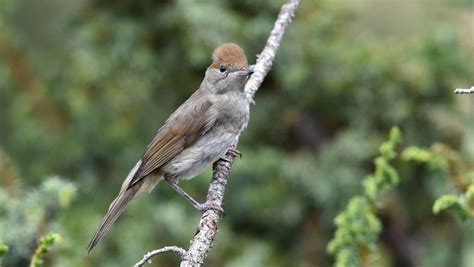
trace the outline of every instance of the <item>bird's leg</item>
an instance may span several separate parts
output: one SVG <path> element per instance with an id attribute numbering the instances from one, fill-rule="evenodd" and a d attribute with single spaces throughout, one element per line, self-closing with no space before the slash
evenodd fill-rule
<path id="1" fill-rule="evenodd" d="M 215 210 L 223 214 L 224 214 L 224 210 L 219 206 L 212 203 L 204 202 L 206 203 L 200 203 L 197 201 L 180 187 L 178 183 L 165 179 L 172 188 L 198 210 L 202 212 L 204 212 L 208 210 Z"/>
<path id="2" fill-rule="evenodd" d="M 197 209 L 200 210 L 200 206 L 201 204 L 197 201 L 180 187 L 176 182 L 168 181 L 170 180 L 165 179 L 173 189 L 183 197 L 192 205 Z"/>

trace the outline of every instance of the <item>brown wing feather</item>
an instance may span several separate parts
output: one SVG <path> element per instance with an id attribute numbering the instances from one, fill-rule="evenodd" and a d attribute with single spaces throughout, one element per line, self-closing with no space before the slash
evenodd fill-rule
<path id="1" fill-rule="evenodd" d="M 217 114 L 211 113 L 212 104 L 209 100 L 205 98 L 204 92 L 198 90 L 174 113 L 170 117 L 162 128 L 160 128 L 152 141 L 148 146 L 143 156 L 141 166 L 129 184 L 128 189 L 134 185 L 152 172 L 165 164 L 184 149 L 196 141 L 197 137 L 208 131 L 214 124 Z"/>

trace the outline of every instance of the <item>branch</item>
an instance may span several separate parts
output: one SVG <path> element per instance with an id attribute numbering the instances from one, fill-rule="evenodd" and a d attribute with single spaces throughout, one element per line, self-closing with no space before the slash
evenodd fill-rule
<path id="1" fill-rule="evenodd" d="M 253 97 L 263 81 L 265 77 L 270 70 L 284 33 L 291 20 L 294 15 L 296 9 L 300 3 L 300 0 L 290 0 L 285 4 L 283 5 L 276 21 L 265 46 L 262 52 L 258 57 L 254 72 L 246 84 L 244 90 L 249 100 L 253 103 Z"/>
<path id="2" fill-rule="evenodd" d="M 466 89 L 460 88 L 455 89 L 454 93 L 457 94 L 469 94 L 474 93 L 474 87 L 473 85 L 470 89 Z"/>
<path id="3" fill-rule="evenodd" d="M 134 267 L 140 267 L 144 265 L 147 262 L 151 263 L 151 258 L 156 255 L 161 253 L 168 252 L 174 252 L 178 254 L 182 257 L 186 252 L 184 249 L 176 246 L 167 246 L 160 249 L 154 250 L 144 255 L 142 260 L 135 264 Z"/>
<path id="4" fill-rule="evenodd" d="M 225 190 L 231 167 L 237 154 L 234 146 L 229 148 L 225 156 L 214 163 L 213 168 L 213 174 L 207 196 L 206 203 L 217 208 L 205 211 L 202 216 L 196 233 L 193 239 L 191 240 L 189 249 L 182 254 L 183 251 L 177 252 L 183 255 L 180 267 L 198 267 L 203 264 L 212 246 L 215 237 L 218 231 L 218 225 L 222 209 L 222 204 Z M 262 52 L 258 57 L 253 73 L 245 85 L 244 92 L 251 103 L 254 103 L 253 99 L 254 95 L 262 83 L 265 77 L 270 70 L 277 51 L 284 33 L 292 18 L 301 0 L 289 0 L 283 5 L 265 46 Z M 150 252 L 143 257 L 145 258 L 134 266 L 140 266 L 152 257 L 160 252 L 156 253 Z"/>
<path id="5" fill-rule="evenodd" d="M 218 230 L 217 229 L 221 214 L 220 210 L 210 209 L 203 213 L 196 233 L 193 239 L 190 243 L 190 247 L 183 257 L 180 267 L 190 267 L 199 266 L 203 264 L 211 247 Z M 214 163 L 213 168 L 213 174 L 209 188 L 206 202 L 218 207 L 222 207 L 223 198 L 231 167 L 237 153 L 233 153 L 234 150 L 230 149 L 225 156 Z"/>

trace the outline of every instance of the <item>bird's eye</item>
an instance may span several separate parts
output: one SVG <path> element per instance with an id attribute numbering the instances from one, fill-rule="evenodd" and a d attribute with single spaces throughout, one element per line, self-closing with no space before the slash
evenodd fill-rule
<path id="1" fill-rule="evenodd" d="M 220 72 L 223 73 L 226 71 L 226 67 L 222 65 L 221 65 L 219 69 Z"/>

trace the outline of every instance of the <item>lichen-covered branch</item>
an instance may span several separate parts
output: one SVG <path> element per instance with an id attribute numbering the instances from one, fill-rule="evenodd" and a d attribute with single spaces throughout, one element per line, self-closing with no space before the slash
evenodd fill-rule
<path id="1" fill-rule="evenodd" d="M 255 66 L 254 73 L 248 81 L 244 89 L 249 100 L 253 101 L 254 95 L 262 83 L 265 77 L 271 68 L 277 51 L 285 31 L 292 19 L 296 10 L 300 3 L 300 0 L 290 0 L 285 4 L 283 5 L 276 21 L 265 46 L 262 52 L 259 54 L 257 62 Z"/>
<path id="2" fill-rule="evenodd" d="M 190 247 L 182 256 L 181 267 L 197 267 L 203 264 L 212 246 L 215 237 L 218 231 L 218 224 L 220 219 L 225 188 L 233 161 L 238 153 L 235 153 L 235 147 L 231 147 L 223 158 L 214 163 L 213 170 L 213 174 L 208 192 L 206 203 L 217 208 L 205 211 L 200 220 L 197 231 L 194 237 L 190 242 Z M 262 52 L 258 57 L 254 72 L 248 81 L 244 89 L 247 97 L 252 103 L 254 95 L 262 83 L 265 77 L 270 70 L 283 35 L 293 16 L 301 0 L 290 0 L 283 5 L 265 46 Z M 148 253 L 149 256 L 142 264 L 157 254 L 153 254 Z"/>
<path id="3" fill-rule="evenodd" d="M 470 86 L 472 87 L 468 89 L 460 88 L 456 88 L 456 90 L 454 90 L 454 93 L 457 94 L 474 94 L 474 86 Z"/>
<path id="4" fill-rule="evenodd" d="M 454 90 L 454 93 L 457 94 L 469 94 L 474 93 L 474 86 L 472 86 L 472 87 L 468 89 L 458 88 Z"/>
<path id="5" fill-rule="evenodd" d="M 211 247 L 218 230 L 217 227 L 222 213 L 218 210 L 211 209 L 204 212 L 199 223 L 197 231 L 193 240 L 191 240 L 189 249 L 185 254 L 181 263 L 181 267 L 201 266 L 204 262 Z M 213 174 L 206 201 L 218 207 L 222 206 L 225 188 L 229 175 L 231 167 L 236 155 L 229 150 L 223 158 L 214 163 L 213 170 Z"/>

